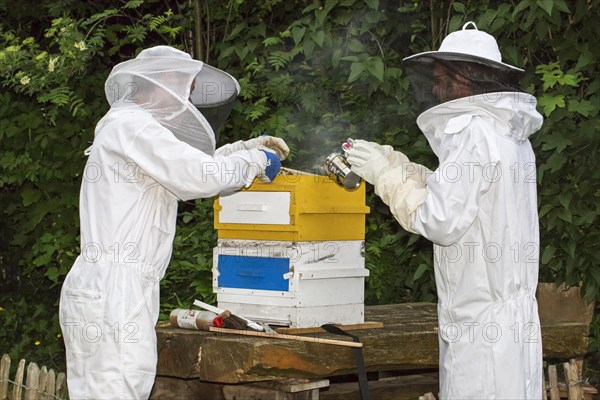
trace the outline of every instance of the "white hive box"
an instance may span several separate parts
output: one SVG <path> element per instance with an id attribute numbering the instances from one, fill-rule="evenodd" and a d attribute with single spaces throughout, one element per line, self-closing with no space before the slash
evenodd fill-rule
<path id="1" fill-rule="evenodd" d="M 370 274 L 364 266 L 364 241 L 320 241 L 312 242 L 260 241 L 229 239 L 220 239 L 213 255 L 213 288 L 218 300 L 218 307 L 248 318 L 291 327 L 312 327 L 328 323 L 351 324 L 364 322 L 364 278 Z"/>

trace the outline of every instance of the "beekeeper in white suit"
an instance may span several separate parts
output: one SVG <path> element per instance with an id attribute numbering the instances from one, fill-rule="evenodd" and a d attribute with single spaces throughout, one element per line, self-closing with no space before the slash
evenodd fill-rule
<path id="1" fill-rule="evenodd" d="M 536 110 L 535 98 L 519 90 L 517 84 L 522 70 L 502 62 L 498 46 L 493 37 L 481 31 L 471 22 L 444 39 L 439 50 L 422 53 L 404 59 L 404 65 L 422 111 L 416 121 L 439 160 L 439 167 L 433 173 L 423 166 L 412 163 L 401 153 L 375 143 L 357 140 L 347 154 L 353 171 L 375 186 L 375 191 L 390 208 L 394 216 L 406 230 L 423 235 L 434 243 L 434 264 L 438 297 L 440 384 L 440 399 L 538 399 L 542 397 L 542 346 L 537 305 L 535 295 L 538 279 L 539 230 L 536 191 L 535 157 L 528 137 L 541 128 L 542 117 Z"/>
<path id="2" fill-rule="evenodd" d="M 159 46 L 142 51 L 136 58 L 116 65 L 106 81 L 105 92 L 111 108 L 98 124 L 84 173 L 80 196 L 81 253 L 66 278 L 62 288 L 60 304 L 60 321 L 66 347 L 68 388 L 71 399 L 148 399 L 154 381 L 157 359 L 155 328 L 159 311 L 159 283 L 169 263 L 175 231 L 178 200 L 203 198 L 234 191 L 250 185 L 256 177 L 268 182 L 277 174 L 279 163 L 290 151 L 283 140 L 267 136 L 227 145 L 215 151 L 216 133 L 228 114 L 239 89 L 237 81 L 227 73 L 192 59 L 188 54 L 167 46 Z"/>

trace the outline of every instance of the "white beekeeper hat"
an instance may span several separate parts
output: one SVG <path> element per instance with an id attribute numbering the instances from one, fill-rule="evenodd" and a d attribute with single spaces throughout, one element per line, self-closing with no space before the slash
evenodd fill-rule
<path id="1" fill-rule="evenodd" d="M 443 41 L 438 51 L 427 51 L 405 58 L 402 62 L 409 80 L 421 112 L 443 103 L 462 97 L 497 92 L 521 92 L 518 82 L 524 70 L 502 62 L 502 58 L 496 41 L 493 36 L 478 30 L 474 22 L 467 22 L 461 30 L 449 34 Z M 446 81 L 440 81 L 439 68 L 446 72 L 442 76 Z M 473 25 L 474 29 L 467 29 L 468 25 Z M 456 91 L 456 87 L 462 87 L 462 91 Z"/>
<path id="2" fill-rule="evenodd" d="M 449 61 L 467 61 L 480 63 L 499 70 L 504 70 L 510 73 L 523 72 L 523 69 L 507 64 L 502 62 L 501 54 L 497 43 L 494 37 L 485 32 L 478 30 L 476 25 L 472 20 L 463 25 L 462 30 L 456 31 L 451 33 L 445 37 L 440 46 L 439 50 L 420 53 L 404 58 L 402 62 L 407 63 L 424 58 L 432 58 Z M 466 29 L 470 24 L 476 29 Z"/>
<path id="3" fill-rule="evenodd" d="M 240 86 L 236 79 L 226 72 L 194 59 L 188 54 L 173 47 L 161 45 L 149 48 L 140 52 L 136 58 L 120 63 L 113 68 L 105 84 L 105 95 L 112 108 L 140 107 L 146 110 L 162 125 L 168 129 L 180 140 L 208 154 L 214 154 L 219 131 L 227 118 L 240 91 Z"/>

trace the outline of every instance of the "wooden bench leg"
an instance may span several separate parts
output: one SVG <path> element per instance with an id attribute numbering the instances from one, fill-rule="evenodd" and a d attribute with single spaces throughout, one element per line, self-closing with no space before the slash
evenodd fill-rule
<path id="1" fill-rule="evenodd" d="M 293 379 L 277 381 L 270 381 L 240 384 L 225 384 L 205 382 L 195 379 L 181 379 L 166 377 L 157 377 L 150 399 L 171 400 L 198 398 L 203 398 L 215 400 L 319 400 L 319 388 L 329 387 L 329 380 L 323 379 L 316 380 L 302 379 Z"/>
<path id="2" fill-rule="evenodd" d="M 223 389 L 225 400 L 252 400 L 256 399 L 267 400 L 319 400 L 319 388 L 329 387 L 329 380 L 323 379 L 319 380 L 297 379 L 287 379 L 289 380 L 259 382 L 250 384 L 238 385 L 226 385 Z"/>

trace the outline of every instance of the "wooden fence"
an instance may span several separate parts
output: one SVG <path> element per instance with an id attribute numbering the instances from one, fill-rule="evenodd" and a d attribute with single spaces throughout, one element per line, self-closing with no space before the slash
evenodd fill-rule
<path id="1" fill-rule="evenodd" d="M 598 391 L 586 381 L 582 379 L 582 365 L 581 360 L 572 359 L 568 362 L 563 363 L 563 375 L 561 378 L 565 381 L 560 381 L 557 365 L 549 365 L 544 371 L 544 387 L 542 393 L 542 400 L 558 400 L 562 399 L 575 400 L 591 400 L 596 398 Z M 419 397 L 419 400 L 436 400 L 432 392 Z"/>
<path id="2" fill-rule="evenodd" d="M 549 365 L 547 368 L 547 378 L 545 388 L 543 392 L 543 400 L 558 400 L 566 398 L 569 400 L 591 400 L 595 398 L 598 390 L 582 379 L 582 373 L 583 367 L 582 360 L 577 361 L 572 359 L 568 362 L 563 363 L 563 383 L 559 378 L 559 371 L 556 365 Z M 543 372 L 546 376 L 546 371 Z"/>
<path id="3" fill-rule="evenodd" d="M 0 366 L 0 400 L 19 400 L 23 399 L 28 400 L 62 400 L 67 399 L 66 381 L 66 377 L 64 373 L 60 373 L 56 374 L 51 368 L 48 372 L 46 367 L 39 368 L 36 363 L 29 363 L 26 370 L 26 378 L 24 384 L 25 368 L 25 359 L 19 361 L 15 377 L 12 381 L 9 376 L 11 361 L 9 356 L 5 354 L 1 357 Z"/>

